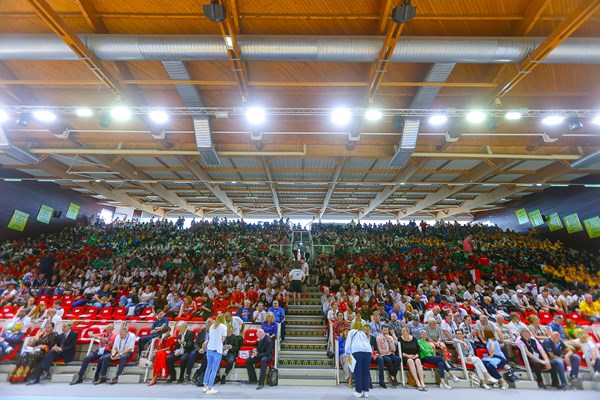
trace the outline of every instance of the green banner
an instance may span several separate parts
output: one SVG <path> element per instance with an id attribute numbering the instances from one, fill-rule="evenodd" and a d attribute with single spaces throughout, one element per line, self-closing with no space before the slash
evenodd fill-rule
<path id="1" fill-rule="evenodd" d="M 66 217 L 73 220 L 76 220 L 78 214 L 80 209 L 80 206 L 73 203 L 70 203 L 68 210 L 67 209 Z"/>
<path id="2" fill-rule="evenodd" d="M 555 231 L 563 228 L 563 225 L 559 215 L 558 212 L 557 212 L 550 214 L 548 217 L 548 224 L 549 228 L 551 231 Z"/>
<path id="3" fill-rule="evenodd" d="M 526 224 L 530 222 L 529 218 L 528 217 L 527 212 L 525 208 L 523 208 L 516 211 L 516 214 L 519 224 Z"/>
<path id="4" fill-rule="evenodd" d="M 583 228 L 580 221 L 578 216 L 577 213 L 575 213 L 564 217 L 564 222 L 566 227 L 569 234 L 581 231 L 583 230 Z"/>
<path id="5" fill-rule="evenodd" d="M 53 208 L 42 204 L 39 211 L 38 215 L 36 219 L 41 222 L 46 224 L 50 224 L 49 223 L 52 217 L 54 210 Z"/>
<path id="6" fill-rule="evenodd" d="M 544 221 L 540 211 L 538 210 L 536 210 L 529 213 L 529 217 L 531 221 L 533 226 L 536 227 L 544 224 Z"/>
<path id="7" fill-rule="evenodd" d="M 600 237 L 600 217 L 597 216 L 592 218 L 583 221 L 588 234 L 590 238 L 593 238 Z"/>
<path id="8" fill-rule="evenodd" d="M 15 210 L 13 215 L 8 225 L 8 228 L 20 231 L 23 231 L 27 223 L 29 216 L 29 214 L 16 210 Z"/>

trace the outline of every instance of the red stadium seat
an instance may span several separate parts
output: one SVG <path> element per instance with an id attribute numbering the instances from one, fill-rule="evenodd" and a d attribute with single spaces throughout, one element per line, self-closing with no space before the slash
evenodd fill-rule
<path id="1" fill-rule="evenodd" d="M 101 309 L 96 316 L 96 319 L 99 320 L 111 320 L 113 312 L 116 309 L 113 307 L 106 307 L 102 309 Z"/>
<path id="2" fill-rule="evenodd" d="M 149 327 L 142 327 L 144 328 L 140 328 L 140 329 L 137 336 L 139 339 L 139 337 L 146 336 L 150 334 L 151 328 Z"/>
<path id="3" fill-rule="evenodd" d="M 569 312 L 566 316 L 578 325 L 583 326 L 587 326 L 591 325 L 591 322 L 587 320 L 582 317 L 576 312 Z"/>
<path id="4" fill-rule="evenodd" d="M 82 319 L 81 315 L 85 313 L 87 307 L 83 306 L 78 306 L 80 307 L 75 307 L 71 309 L 69 313 L 64 316 L 65 319 Z"/>
<path id="5" fill-rule="evenodd" d="M 252 352 L 255 347 L 251 346 L 241 346 L 236 359 L 235 365 L 238 367 L 245 367 L 246 365 L 246 359 L 252 355 Z"/>
<path id="6" fill-rule="evenodd" d="M 8 319 L 14 317 L 15 309 L 15 307 L 10 305 L 9 305 L 2 307 L 2 309 L 0 311 L 0 318 L 4 318 Z"/>
<path id="7" fill-rule="evenodd" d="M 255 346 L 258 344 L 257 329 L 246 329 L 244 333 L 243 341 L 243 345 L 251 346 Z"/>
<path id="8" fill-rule="evenodd" d="M 89 343 L 91 340 L 91 334 L 99 334 L 103 330 L 101 327 L 97 326 L 93 326 L 91 327 L 86 329 L 81 332 L 78 337 L 78 343 Z"/>
<path id="9" fill-rule="evenodd" d="M 551 314 L 545 311 L 539 311 L 540 324 L 544 325 L 548 325 L 552 320 L 553 319 Z"/>
<path id="10" fill-rule="evenodd" d="M 128 312 L 127 308 L 123 307 L 115 307 L 113 312 L 112 315 L 112 319 L 117 320 L 123 320 L 127 319 L 127 312 Z"/>

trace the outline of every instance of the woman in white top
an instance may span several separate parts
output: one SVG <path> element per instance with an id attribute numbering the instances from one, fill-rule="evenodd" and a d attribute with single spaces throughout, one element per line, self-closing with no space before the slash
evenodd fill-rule
<path id="1" fill-rule="evenodd" d="M 600 376 L 600 351 L 596 344 L 592 341 L 590 337 L 586 332 L 582 332 L 579 337 L 579 342 L 581 346 L 586 362 L 593 367 L 594 371 L 594 378 L 598 379 Z"/>
<path id="2" fill-rule="evenodd" d="M 354 370 L 355 382 L 355 389 L 353 393 L 353 397 L 369 397 L 370 373 L 370 365 L 372 354 L 372 349 L 370 343 L 370 339 L 362 329 L 363 325 L 360 320 L 354 322 L 351 330 L 348 334 L 345 345 L 345 352 L 348 358 L 352 357 L 356 362 Z"/>
<path id="3" fill-rule="evenodd" d="M 206 358 L 207 365 L 204 377 L 204 382 L 203 392 L 207 394 L 216 394 L 219 392 L 213 388 L 216 375 L 219 368 L 223 352 L 223 343 L 227 335 L 227 327 L 225 323 L 225 315 L 221 314 L 217 318 L 214 324 L 210 328 L 209 333 L 209 337 L 207 345 Z"/>

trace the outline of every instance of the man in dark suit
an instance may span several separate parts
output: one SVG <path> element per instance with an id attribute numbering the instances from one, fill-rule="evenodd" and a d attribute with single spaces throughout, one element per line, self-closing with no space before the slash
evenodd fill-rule
<path id="1" fill-rule="evenodd" d="M 253 349 L 252 354 L 246 361 L 246 365 L 250 384 L 257 383 L 255 368 L 255 364 L 260 363 L 260 374 L 257 387 L 255 388 L 258 390 L 263 389 L 266 375 L 267 366 L 273 359 L 272 355 L 273 349 L 273 343 L 271 337 L 265 334 L 264 330 L 260 329 L 257 332 L 257 336 L 259 340 L 257 347 Z"/>
<path id="2" fill-rule="evenodd" d="M 197 361 L 201 361 L 200 367 L 195 371 L 192 381 L 198 386 L 203 386 L 203 377 L 206 370 L 207 363 L 206 360 L 206 347 L 208 340 L 208 333 L 213 323 L 213 319 L 209 318 L 206 322 L 205 328 L 198 332 L 194 344 L 194 348 L 188 358 L 187 375 L 191 375 L 191 371 Z"/>
<path id="3" fill-rule="evenodd" d="M 174 364 L 178 359 L 180 362 L 180 376 L 177 383 L 183 383 L 185 374 L 185 381 L 190 381 L 190 376 L 186 372 L 188 361 L 190 354 L 194 348 L 194 335 L 192 331 L 188 329 L 186 322 L 178 322 L 177 327 L 179 332 L 174 352 L 168 356 L 166 360 L 170 375 L 167 382 L 171 383 L 176 380 L 176 373 Z"/>
<path id="4" fill-rule="evenodd" d="M 73 322 L 69 321 L 63 322 L 62 333 L 58 337 L 57 343 L 46 355 L 42 360 L 34 372 L 31 379 L 26 383 L 29 385 L 38 384 L 43 373 L 48 377 L 50 377 L 49 370 L 53 362 L 63 359 L 65 364 L 71 362 L 75 355 L 78 334 L 72 330 Z"/>

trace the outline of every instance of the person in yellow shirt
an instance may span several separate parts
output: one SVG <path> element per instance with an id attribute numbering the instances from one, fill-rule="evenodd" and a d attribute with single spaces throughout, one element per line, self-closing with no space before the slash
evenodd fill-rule
<path id="1" fill-rule="evenodd" d="M 581 312 L 583 318 L 593 322 L 600 322 L 600 301 L 593 302 L 592 295 L 586 294 L 583 301 L 579 304 L 579 308 Z"/>

